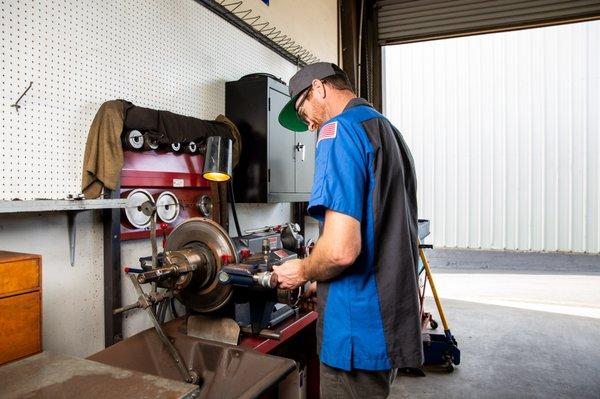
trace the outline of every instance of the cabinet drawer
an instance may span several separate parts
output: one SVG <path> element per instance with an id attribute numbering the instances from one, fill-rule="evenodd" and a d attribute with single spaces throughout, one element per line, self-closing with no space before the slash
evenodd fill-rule
<path id="1" fill-rule="evenodd" d="M 29 355 L 40 352 L 41 350 L 41 313 L 40 294 L 38 291 L 29 293 L 17 295 L 0 299 L 0 364 L 4 363 Z"/>
<path id="2" fill-rule="evenodd" d="M 37 259 L 26 259 L 22 260 L 14 261 L 4 263 L 0 263 L 0 297 L 2 297 L 12 293 L 39 288 L 40 287 L 39 274 L 39 264 Z"/>

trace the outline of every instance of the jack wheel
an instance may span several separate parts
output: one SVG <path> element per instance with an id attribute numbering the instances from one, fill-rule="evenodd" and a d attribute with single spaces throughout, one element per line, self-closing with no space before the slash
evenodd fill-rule
<path id="1" fill-rule="evenodd" d="M 433 319 L 431 319 L 429 325 L 430 323 L 430 328 L 434 330 L 437 329 L 438 325 L 437 321 L 436 321 Z"/>
<path id="2" fill-rule="evenodd" d="M 454 370 L 453 359 L 451 355 L 450 354 L 446 354 L 444 357 L 445 363 L 445 368 L 448 373 L 452 373 Z"/>

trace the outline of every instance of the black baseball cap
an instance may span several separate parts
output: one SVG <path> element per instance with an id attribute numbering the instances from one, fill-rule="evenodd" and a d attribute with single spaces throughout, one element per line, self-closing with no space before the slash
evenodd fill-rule
<path id="1" fill-rule="evenodd" d="M 300 132 L 308 130 L 308 125 L 299 116 L 295 107 L 295 104 L 299 96 L 312 85 L 312 81 L 316 79 L 320 80 L 335 75 L 339 75 L 348 80 L 346 73 L 340 68 L 336 64 L 324 62 L 320 62 L 308 65 L 301 69 L 290 79 L 289 86 L 290 101 L 284 107 L 281 111 L 278 118 L 280 124 L 290 130 Z"/>

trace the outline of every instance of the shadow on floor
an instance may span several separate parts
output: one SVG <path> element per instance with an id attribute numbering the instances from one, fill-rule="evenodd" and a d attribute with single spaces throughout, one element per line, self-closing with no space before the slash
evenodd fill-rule
<path id="1" fill-rule="evenodd" d="M 487 273 L 492 272 L 496 273 L 527 274 L 551 274 L 600 275 L 600 254 L 588 254 L 544 252 L 509 251 L 439 248 L 425 251 L 434 272 L 451 273 Z"/>

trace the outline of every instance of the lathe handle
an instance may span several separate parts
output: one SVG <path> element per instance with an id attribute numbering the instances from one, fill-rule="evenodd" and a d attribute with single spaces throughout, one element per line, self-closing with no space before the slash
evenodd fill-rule
<path id="1" fill-rule="evenodd" d="M 137 279 L 140 284 L 143 284 L 158 280 L 164 277 L 168 276 L 172 274 L 177 270 L 171 266 L 166 267 L 158 268 L 138 274 Z"/>
<path id="2" fill-rule="evenodd" d="M 278 276 L 273 272 L 262 272 L 252 275 L 247 275 L 234 273 L 221 270 L 218 275 L 219 282 L 225 285 L 229 284 L 244 287 L 249 287 L 258 286 L 269 289 L 276 289 L 278 282 Z"/>
<path id="3" fill-rule="evenodd" d="M 261 286 L 265 288 L 273 289 L 277 287 L 278 283 L 278 278 L 276 273 L 274 272 L 263 272 L 257 274 L 253 277 L 256 283 Z"/>

